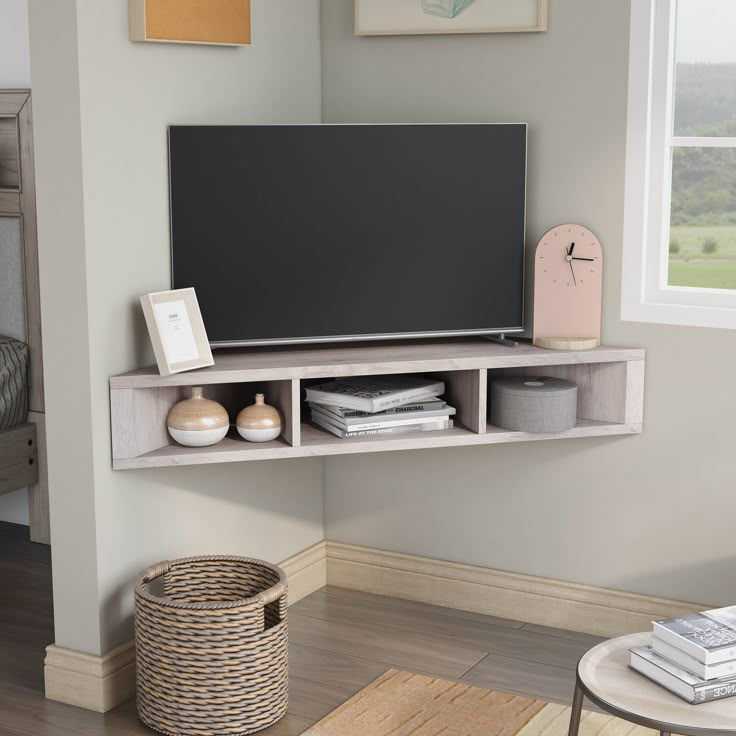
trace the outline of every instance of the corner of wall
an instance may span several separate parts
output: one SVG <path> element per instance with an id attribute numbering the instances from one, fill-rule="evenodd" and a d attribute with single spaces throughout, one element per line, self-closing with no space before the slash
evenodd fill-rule
<path id="1" fill-rule="evenodd" d="M 324 4 L 325 0 L 318 0 L 318 4 L 319 24 L 318 22 L 319 34 L 320 62 L 319 74 L 320 76 L 320 122 L 324 123 L 325 119 L 325 79 L 324 75 L 325 61 L 325 45 L 323 41 L 324 31 Z"/>

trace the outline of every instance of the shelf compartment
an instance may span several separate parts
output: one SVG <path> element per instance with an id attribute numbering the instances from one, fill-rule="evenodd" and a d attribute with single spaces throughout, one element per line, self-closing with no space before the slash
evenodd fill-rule
<path id="1" fill-rule="evenodd" d="M 456 408 L 456 414 L 452 418 L 456 426 L 475 433 L 484 433 L 486 426 L 486 404 L 487 370 L 458 370 L 457 371 L 429 372 L 423 372 L 415 374 L 435 380 L 442 380 L 445 384 L 445 391 L 441 397 L 450 406 Z M 302 421 L 315 428 L 315 430 L 330 435 L 330 433 L 309 422 L 310 409 L 305 399 L 301 403 Z M 304 398 L 304 388 L 325 382 L 324 379 L 306 379 L 301 382 L 302 395 Z M 416 433 L 420 435 L 429 433 Z M 340 441 L 344 441 L 336 437 Z"/>
<path id="2" fill-rule="evenodd" d="M 298 407 L 298 381 L 288 380 L 245 383 L 205 384 L 205 396 L 221 403 L 226 409 L 233 424 L 239 411 L 254 402 L 256 393 L 264 393 L 266 400 L 280 411 L 283 421 L 282 436 L 271 443 L 250 443 L 242 440 L 232 428 L 230 435 L 217 445 L 201 448 L 186 448 L 175 443 L 168 433 L 165 421 L 169 411 L 177 402 L 190 397 L 192 386 L 203 385 L 195 380 L 197 376 L 190 376 L 191 385 L 135 389 L 111 389 L 111 407 L 113 467 L 120 468 L 232 461 L 230 454 L 235 453 L 238 459 L 248 459 L 252 452 L 298 447 L 300 443 L 300 427 Z"/>
<path id="3" fill-rule="evenodd" d="M 628 425 L 642 427 L 643 416 L 644 360 L 639 360 L 602 363 L 586 363 L 507 368 L 488 371 L 488 393 L 490 397 L 490 383 L 494 378 L 510 376 L 549 377 L 559 378 L 574 382 L 578 387 L 578 402 L 577 411 L 578 421 L 591 422 L 595 425 Z M 498 429 L 489 424 L 487 432 Z"/>

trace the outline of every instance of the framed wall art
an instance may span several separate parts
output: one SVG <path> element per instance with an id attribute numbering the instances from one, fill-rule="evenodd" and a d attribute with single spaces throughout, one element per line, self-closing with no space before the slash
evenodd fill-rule
<path id="1" fill-rule="evenodd" d="M 251 15 L 250 0 L 129 0 L 130 40 L 135 41 L 241 46 L 251 44 Z"/>
<path id="2" fill-rule="evenodd" d="M 140 298 L 160 374 L 164 376 L 213 365 L 214 362 L 194 288 L 187 288 L 178 290 L 150 293 Z"/>
<path id="3" fill-rule="evenodd" d="M 547 31 L 548 0 L 355 0 L 355 35 L 391 35 L 532 32 Z"/>

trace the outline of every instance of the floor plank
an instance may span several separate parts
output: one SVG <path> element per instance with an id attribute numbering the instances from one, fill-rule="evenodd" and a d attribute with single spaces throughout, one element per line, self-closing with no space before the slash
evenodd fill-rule
<path id="1" fill-rule="evenodd" d="M 46 646 L 54 641 L 50 547 L 31 543 L 28 527 L 0 521 L 0 621 L 0 685 L 7 687 L 15 685 L 34 690 L 43 690 L 43 664 Z"/>
<path id="2" fill-rule="evenodd" d="M 390 665 L 371 660 L 301 645 L 291 642 L 289 649 L 289 667 L 290 675 L 327 686 L 345 687 L 355 693 L 390 669 Z"/>
<path id="3" fill-rule="evenodd" d="M 151 736 L 151 731 L 135 720 L 113 713 L 103 717 L 99 714 L 44 699 L 40 693 L 19 688 L 1 688 L 0 693 L 0 721 L 7 727 L 31 736 L 113 736 Z"/>
<path id="4" fill-rule="evenodd" d="M 489 654 L 484 660 L 463 675 L 460 679 L 492 689 L 524 695 L 538 699 L 567 704 L 571 704 L 575 683 L 575 670 L 502 656 Z"/>
<path id="5" fill-rule="evenodd" d="M 384 606 L 396 607 L 412 611 L 419 611 L 443 616 L 493 625 L 505 628 L 520 628 L 527 625 L 524 622 L 483 614 L 444 607 L 420 602 L 373 594 L 361 591 L 347 589 L 334 586 L 327 586 L 320 591 L 332 595 L 354 598 L 359 600 L 378 603 Z"/>
<path id="6" fill-rule="evenodd" d="M 4 641 L 0 653 L 0 685 L 6 687 L 16 686 L 35 691 L 44 691 L 44 679 L 43 670 L 45 654 L 44 648 L 32 640 L 14 638 L 9 641 Z"/>
<path id="7" fill-rule="evenodd" d="M 356 693 L 346 688 L 323 684 L 300 678 L 289 677 L 289 712 L 295 715 L 315 722 L 320 720 Z"/>
<path id="8" fill-rule="evenodd" d="M 324 592 L 317 592 L 294 606 L 298 614 L 332 622 L 340 622 L 356 626 L 370 628 L 378 631 L 395 633 L 410 632 L 431 637 L 435 644 L 444 644 L 450 647 L 455 646 L 563 667 L 573 668 L 584 653 L 590 648 L 590 644 L 575 639 L 549 635 L 542 633 L 453 618 L 433 613 L 383 606 L 378 602 L 357 599 Z"/>
<path id="9" fill-rule="evenodd" d="M 272 727 L 259 732 L 259 736 L 299 736 L 319 719 L 303 717 L 291 712 L 291 708 L 284 718 Z M 136 708 L 135 698 L 123 704 L 110 713 L 103 716 L 97 716 L 101 722 L 112 718 L 121 719 L 128 722 L 133 721 L 138 730 L 134 731 L 120 730 L 120 736 L 132 736 L 139 733 L 148 736 L 154 736 L 155 732 L 142 725 L 138 720 Z M 124 724 L 120 727 L 125 728 Z"/>
<path id="10" fill-rule="evenodd" d="M 287 715 L 278 723 L 268 729 L 258 732 L 260 736 L 300 736 L 316 722 L 311 720 L 299 717 L 288 712 Z"/>
<path id="11" fill-rule="evenodd" d="M 568 639 L 573 639 L 587 644 L 589 648 L 605 640 L 603 637 L 585 633 L 577 632 L 529 623 L 524 623 L 521 628 L 525 631 L 532 632 Z"/>
<path id="12" fill-rule="evenodd" d="M 0 724 L 0 736 L 26 736 L 28 735 L 15 730 L 7 728 Z"/>
<path id="13" fill-rule="evenodd" d="M 408 632 L 403 633 L 386 632 L 339 622 L 327 621 L 310 617 L 289 614 L 290 640 L 298 644 L 382 662 L 400 668 L 406 668 L 455 677 L 459 676 L 479 662 L 486 655 L 483 651 L 440 642 L 430 636 Z"/>

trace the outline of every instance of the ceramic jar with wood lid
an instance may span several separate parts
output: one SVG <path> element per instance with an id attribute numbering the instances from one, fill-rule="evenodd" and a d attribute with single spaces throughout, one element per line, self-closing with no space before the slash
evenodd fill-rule
<path id="1" fill-rule="evenodd" d="M 254 404 L 243 409 L 238 415 L 236 421 L 237 430 L 244 439 L 251 442 L 266 442 L 278 438 L 281 433 L 282 427 L 281 416 L 276 408 L 265 403 L 265 396 L 260 393 L 256 395 Z"/>
<path id="2" fill-rule="evenodd" d="M 217 402 L 204 397 L 203 387 L 191 387 L 192 397 L 178 403 L 169 412 L 167 418 L 168 431 L 174 440 L 181 445 L 193 447 L 201 447 L 213 445 L 221 441 L 227 433 L 230 425 L 228 413 L 222 405 Z"/>

